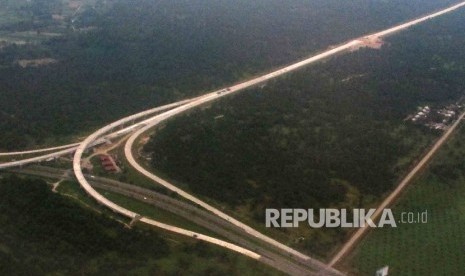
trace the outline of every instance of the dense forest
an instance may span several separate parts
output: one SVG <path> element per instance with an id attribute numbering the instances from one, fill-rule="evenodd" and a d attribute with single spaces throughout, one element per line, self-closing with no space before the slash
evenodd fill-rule
<path id="1" fill-rule="evenodd" d="M 39 34 L 53 31 L 60 34 L 38 43 L 0 45 L 0 149 L 6 150 L 31 146 L 51 137 L 59 137 L 80 133 L 127 114 L 199 93 L 221 85 L 232 83 L 276 66 L 285 64 L 348 39 L 386 27 L 452 3 L 452 0 L 442 1 L 404 0 L 386 1 L 360 0 L 355 1 L 321 0 L 306 1 L 300 0 L 281 1 L 275 0 L 253 1 L 238 0 L 232 1 L 187 1 L 183 0 L 167 1 L 141 0 L 135 5 L 130 1 L 121 0 L 105 1 L 88 1 L 94 5 L 84 5 L 72 18 L 61 12 L 64 1 L 0 1 L 0 10 L 3 18 L 0 22 L 0 36 L 11 33 L 38 32 L 30 39 L 35 40 Z M 17 60 L 53 58 L 57 63 L 36 67 L 22 68 Z M 53 28 L 53 13 L 66 17 L 59 27 Z M 15 17 L 7 21 L 11 12 Z"/>
<path id="2" fill-rule="evenodd" d="M 465 52 L 461 49 L 465 42 L 462 12 L 443 18 L 390 38 L 381 50 L 361 50 L 329 61 L 213 104 L 209 107 L 169 121 L 165 128 L 158 130 L 144 149 L 152 154 L 153 167 L 187 186 L 194 192 L 239 209 L 246 205 L 257 221 L 263 223 L 264 208 L 303 208 L 344 207 L 349 209 L 365 206 L 392 188 L 411 163 L 439 133 L 403 120 L 420 105 L 441 106 L 455 101 L 464 95 Z M 308 242 L 310 247 L 320 244 Z"/>
<path id="3" fill-rule="evenodd" d="M 7 275 L 271 275 L 273 271 L 254 261 L 203 243 L 182 241 L 175 243 L 153 231 L 137 227 L 129 229 L 103 215 L 98 214 L 52 192 L 43 180 L 23 179 L 9 176 L 0 179 L 0 275 Z"/>

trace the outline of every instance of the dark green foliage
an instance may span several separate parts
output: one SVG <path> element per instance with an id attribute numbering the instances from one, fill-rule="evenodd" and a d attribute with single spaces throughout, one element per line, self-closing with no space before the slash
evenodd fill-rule
<path id="1" fill-rule="evenodd" d="M 186 97 L 249 77 L 253 74 L 290 62 L 333 44 L 380 29 L 443 6 L 454 1 L 383 1 L 361 0 L 354 1 L 324 0 L 304 1 L 300 0 L 284 1 L 273 0 L 263 1 L 212 1 L 194 0 L 157 1 L 149 0 L 138 1 L 136 6 L 133 1 L 119 0 L 106 7 L 94 9 L 85 6 L 76 27 L 96 27 L 95 31 L 85 32 L 74 31 L 68 26 L 61 37 L 53 39 L 39 46 L 10 46 L 0 50 L 0 129 L 2 133 L 0 140 L 0 149 L 23 148 L 34 143 L 41 143 L 45 138 L 69 135 L 92 129 L 117 118 L 151 107 Z M 58 64 L 37 68 L 22 69 L 14 63 L 17 59 L 51 57 L 58 60 Z M 25 31 L 37 28 L 26 21 L 2 27 L 4 31 Z M 56 9 L 55 1 L 41 1 L 33 1 L 34 10 Z"/>
<path id="2" fill-rule="evenodd" d="M 418 127 L 403 120 L 421 104 L 440 106 L 460 98 L 464 92 L 463 75 L 465 71 L 465 57 L 461 48 L 465 42 L 465 38 L 461 32 L 462 12 L 424 25 L 388 40 L 388 44 L 381 51 L 365 50 L 346 55 L 292 75 L 285 79 L 269 83 L 264 88 L 257 88 L 214 105 L 209 109 L 192 113 L 169 122 L 166 128 L 157 132 L 146 150 L 153 153 L 153 166 L 174 178 L 188 184 L 191 190 L 234 206 L 249 203 L 255 208 L 272 207 L 321 207 L 338 205 L 348 199 L 349 188 L 356 188 L 361 194 L 379 196 L 389 190 L 406 168 L 436 134 L 424 128 Z M 350 204 L 357 206 L 362 203 L 362 198 Z M 448 44 L 440 43 L 444 38 L 450 38 Z"/>
<path id="3" fill-rule="evenodd" d="M 149 229 L 136 227 L 128 229 L 113 220 L 77 205 L 74 201 L 52 192 L 45 182 L 39 180 L 23 179 L 15 177 L 0 179 L 0 275 L 137 275 L 216 275 L 220 272 L 225 272 L 221 275 L 280 275 L 273 270 L 256 261 L 208 244 L 184 239 L 174 243 L 167 241 L 180 236 L 164 238 Z"/>
<path id="4" fill-rule="evenodd" d="M 402 212 L 414 212 L 415 215 L 427 211 L 428 219 L 426 224 L 398 224 L 397 228 L 372 229 L 358 248 L 348 259 L 354 268 L 354 275 L 372 275 L 376 269 L 388 264 L 391 272 L 398 271 L 404 275 L 462 275 L 465 270 L 465 256 L 464 252 L 465 234 L 463 230 L 465 226 L 465 188 L 464 184 L 465 176 L 465 167 L 464 160 L 465 148 L 463 142 L 465 135 L 465 129 L 462 125 L 444 146 L 439 151 L 423 175 L 416 180 L 392 208 L 396 219 L 401 219 Z"/>
<path id="5" fill-rule="evenodd" d="M 168 122 L 166 128 L 159 130 L 145 149 L 153 154 L 153 166 L 175 180 L 187 185 L 191 191 L 216 200 L 247 213 L 259 223 L 264 223 L 264 208 L 309 208 L 340 207 L 349 209 L 370 206 L 393 187 L 408 168 L 438 134 L 424 127 L 416 126 L 404 119 L 421 105 L 439 107 L 459 99 L 464 93 L 465 57 L 461 48 L 465 43 L 462 12 L 429 23 L 389 39 L 382 50 L 363 50 L 339 57 L 281 79 L 267 83 L 265 87 L 251 89 L 241 94 L 214 104 L 210 108 L 192 112 Z M 344 240 L 348 232 L 343 229 L 310 229 L 304 226 L 301 232 L 285 231 L 291 244 L 303 235 L 306 240 L 294 246 L 323 257 Z M 434 168 L 449 177 L 457 176 L 453 165 Z"/>
<path id="6" fill-rule="evenodd" d="M 163 239 L 151 232 L 127 229 L 120 224 L 92 212 L 84 210 L 68 200 L 52 192 L 42 180 L 25 180 L 15 177 L 0 180 L 0 228 L 0 250 L 1 256 L 0 275 L 42 274 L 50 272 L 71 272 L 75 274 L 100 273 L 115 271 L 124 271 L 152 260 L 158 259 L 169 253 L 169 248 Z"/>

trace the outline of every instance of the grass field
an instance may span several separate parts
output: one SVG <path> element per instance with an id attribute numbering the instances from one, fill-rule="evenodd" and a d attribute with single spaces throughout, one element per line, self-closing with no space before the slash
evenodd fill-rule
<path id="1" fill-rule="evenodd" d="M 165 223 L 179 227 L 189 230 L 199 232 L 211 236 L 218 238 L 222 238 L 220 236 L 198 225 L 172 213 L 164 210 L 142 202 L 114 193 L 102 190 L 98 190 L 100 193 L 110 200 L 121 206 L 125 207 L 132 211 L 137 212 L 146 217 L 157 220 L 161 222 Z"/>
<path id="2" fill-rule="evenodd" d="M 349 259 L 355 269 L 353 273 L 357 275 L 373 275 L 376 269 L 388 264 L 390 268 L 390 275 L 464 275 L 465 269 L 465 174 L 464 167 L 465 163 L 461 157 L 465 152 L 465 147 L 460 141 L 465 135 L 465 129 L 462 127 L 458 134 L 443 148 L 426 173 L 415 182 L 406 192 L 394 208 L 396 219 L 400 218 L 400 212 L 419 212 L 428 211 L 428 222 L 424 224 L 398 224 L 398 228 L 375 229 L 367 236 Z"/>
<path id="3" fill-rule="evenodd" d="M 165 223 L 201 233 L 212 236 L 219 237 L 208 230 L 172 213 L 148 204 L 114 193 L 101 190 L 97 191 L 112 201 L 120 205 L 145 216 Z M 95 200 L 89 197 L 79 185 L 78 183 L 70 181 L 64 181 L 59 186 L 57 190 L 61 193 L 73 196 L 73 197 L 77 198 L 86 204 L 102 211 L 110 215 L 122 218 L 122 217 L 110 211 L 108 208 L 100 206 Z M 125 221 L 128 219 L 124 218 Z"/>

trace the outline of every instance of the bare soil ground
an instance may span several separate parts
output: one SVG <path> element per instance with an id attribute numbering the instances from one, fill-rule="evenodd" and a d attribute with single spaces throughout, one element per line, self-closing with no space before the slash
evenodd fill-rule
<path id="1" fill-rule="evenodd" d="M 56 59 L 48 58 L 43 58 L 41 59 L 37 59 L 25 60 L 27 59 L 18 60 L 17 63 L 18 64 L 23 68 L 32 67 L 38 67 L 53 64 L 57 62 L 57 60 Z"/>

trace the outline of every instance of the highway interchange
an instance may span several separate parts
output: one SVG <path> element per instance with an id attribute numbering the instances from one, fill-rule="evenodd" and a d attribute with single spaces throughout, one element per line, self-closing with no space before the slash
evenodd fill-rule
<path id="1" fill-rule="evenodd" d="M 353 245 L 359 236 L 355 238 L 351 244 L 337 254 L 329 264 L 325 264 L 301 253 L 255 230 L 161 178 L 153 174 L 141 166 L 133 155 L 133 146 L 138 137 L 163 122 L 175 116 L 197 107 L 254 86 L 338 54 L 353 50 L 364 45 L 362 40 L 369 38 L 382 38 L 410 27 L 453 11 L 465 6 L 465 1 L 446 9 L 370 35 L 346 43 L 275 71 L 253 79 L 197 97 L 144 111 L 124 118 L 110 124 L 98 130 L 86 138 L 83 142 L 45 149 L 20 152 L 0 153 L 0 156 L 17 156 L 46 153 L 46 154 L 0 164 L 0 169 L 6 169 L 44 161 L 74 153 L 73 164 L 73 170 L 75 177 L 85 191 L 98 202 L 114 211 L 127 217 L 168 231 L 191 237 L 221 246 L 278 268 L 278 264 L 284 266 L 281 270 L 289 274 L 298 275 L 310 275 L 314 274 L 327 275 L 343 275 L 332 267 Z M 240 236 L 234 238 L 238 244 L 243 244 L 244 247 L 202 234 L 169 225 L 144 217 L 109 200 L 99 193 L 86 178 L 82 171 L 81 160 L 89 148 L 132 132 L 134 132 L 127 141 L 124 149 L 125 155 L 132 167 L 153 181 L 175 192 L 186 199 L 198 205 L 242 232 Z M 244 233 L 261 243 L 265 243 L 274 248 L 273 253 L 262 247 L 259 253 L 250 250 L 250 245 L 244 242 L 238 242 L 244 237 Z M 422 161 L 427 162 L 453 131 L 464 115 L 459 119 L 445 134 Z M 396 190 L 404 188 L 410 180 L 402 182 Z M 414 169 L 411 173 L 410 179 L 419 171 Z M 390 204 L 387 198 L 384 206 Z M 276 261 L 268 256 L 281 260 Z M 290 259 L 282 258 L 287 255 Z"/>

